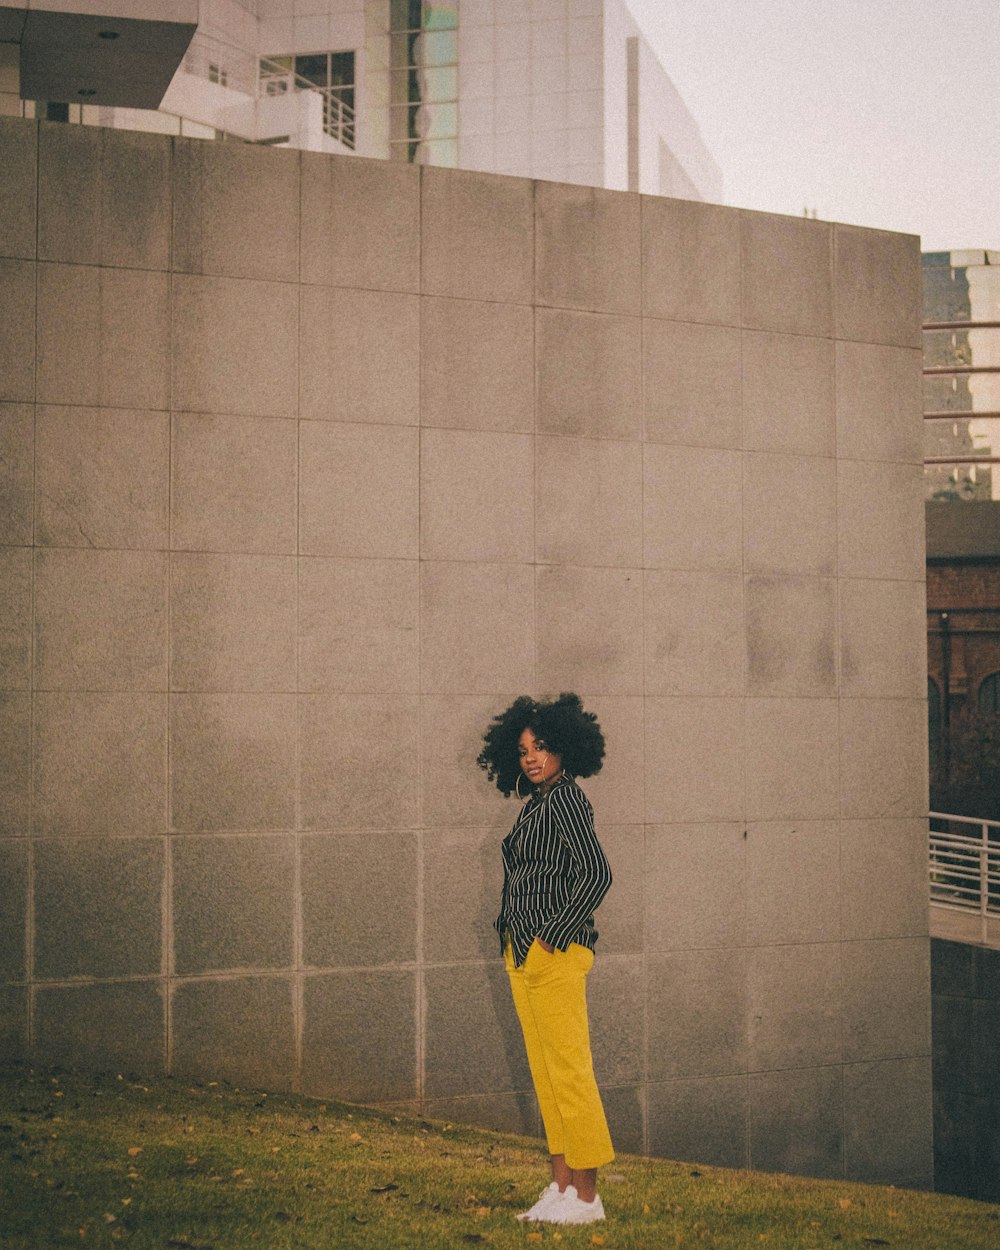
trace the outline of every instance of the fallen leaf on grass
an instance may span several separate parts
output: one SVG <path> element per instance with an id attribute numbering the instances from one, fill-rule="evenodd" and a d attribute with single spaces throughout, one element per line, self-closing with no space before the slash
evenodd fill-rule
<path id="1" fill-rule="evenodd" d="M 645 1203 L 642 1208 L 643 1214 L 648 1215 L 651 1213 L 651 1209 L 648 1203 Z"/>
<path id="2" fill-rule="evenodd" d="M 852 1200 L 848 1198 L 840 1198 L 838 1201 L 838 1206 L 843 1210 L 848 1210 L 852 1205 Z"/>
<path id="3" fill-rule="evenodd" d="M 130 1157 L 135 1157 L 143 1152 L 143 1148 L 138 1146 L 135 1146 L 128 1148 L 127 1153 Z"/>
<path id="4" fill-rule="evenodd" d="M 350 1134 L 349 1139 L 352 1143 L 356 1144 L 361 1142 L 362 1138 L 360 1134 L 355 1131 Z"/>
<path id="5" fill-rule="evenodd" d="M 491 1212 L 491 1208 L 487 1206 L 482 1206 L 477 1208 L 475 1212 L 476 1216 L 480 1217 L 484 1217 L 488 1216 Z"/>
<path id="6" fill-rule="evenodd" d="M 184 1160 L 188 1166 L 193 1166 L 198 1163 L 198 1158 L 195 1156 L 189 1156 Z"/>
<path id="7" fill-rule="evenodd" d="M 543 1239 L 543 1234 L 539 1232 L 532 1232 L 527 1235 L 527 1241 L 534 1243 L 540 1243 Z"/>
<path id="8" fill-rule="evenodd" d="M 596 1246 L 604 1246 L 606 1243 L 606 1239 L 603 1235 L 597 1234 L 593 1234 L 590 1241 Z"/>

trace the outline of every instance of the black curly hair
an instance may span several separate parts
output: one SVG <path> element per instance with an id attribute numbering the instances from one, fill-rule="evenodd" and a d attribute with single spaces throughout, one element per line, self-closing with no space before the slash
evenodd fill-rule
<path id="1" fill-rule="evenodd" d="M 574 693 L 564 692 L 555 700 L 538 702 L 527 696 L 520 696 L 505 711 L 494 717 L 484 736 L 484 746 L 476 762 L 507 798 L 517 789 L 518 779 L 523 777 L 519 755 L 519 739 L 526 727 L 556 755 L 560 757 L 564 771 L 574 777 L 590 777 L 601 769 L 605 752 L 605 741 L 595 714 L 584 711 L 580 697 Z"/>

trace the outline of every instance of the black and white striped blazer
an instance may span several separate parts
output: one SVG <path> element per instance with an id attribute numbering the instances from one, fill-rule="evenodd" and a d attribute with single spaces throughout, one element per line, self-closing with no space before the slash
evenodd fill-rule
<path id="1" fill-rule="evenodd" d="M 593 949 L 598 936 L 593 913 L 611 886 L 611 870 L 595 833 L 592 806 L 580 787 L 569 778 L 560 778 L 544 796 L 534 795 L 528 799 L 502 845 L 504 880 L 500 914 L 495 922 L 503 947 L 505 936 L 509 936 L 516 966 L 524 962 L 535 936 L 565 952 L 573 941 Z"/>

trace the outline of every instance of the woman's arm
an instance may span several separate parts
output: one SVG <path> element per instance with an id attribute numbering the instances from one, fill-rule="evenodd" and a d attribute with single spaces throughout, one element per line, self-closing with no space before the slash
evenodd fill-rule
<path id="1" fill-rule="evenodd" d="M 554 788 L 549 800 L 553 826 L 565 845 L 571 860 L 575 878 L 570 896 L 565 905 L 544 924 L 536 936 L 544 946 L 566 950 L 583 923 L 597 907 L 606 894 L 612 882 L 610 867 L 595 833 L 591 807 L 584 794 L 574 784 Z"/>

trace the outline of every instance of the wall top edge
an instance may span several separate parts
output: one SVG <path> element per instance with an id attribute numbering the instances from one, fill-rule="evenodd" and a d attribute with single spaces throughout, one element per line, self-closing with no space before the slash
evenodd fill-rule
<path id="1" fill-rule="evenodd" d="M 768 220 L 801 224 L 802 229 L 912 240 L 919 250 L 920 236 L 901 231 L 771 212 L 706 201 L 686 200 L 615 189 L 586 187 L 579 184 L 488 172 L 440 167 L 407 165 L 364 156 L 298 151 L 298 158 L 314 168 L 323 162 L 339 163 L 345 167 L 358 163 L 368 170 L 383 166 L 391 176 L 425 179 L 459 179 L 499 186 L 518 184 L 563 188 L 569 193 L 599 192 L 602 196 L 637 200 L 641 202 L 677 204 L 715 214 L 726 214 L 745 220 Z M 67 129 L 66 124 L 35 119 L 0 117 L 0 128 L 44 128 L 50 131 Z M 197 138 L 141 132 L 146 142 L 179 145 L 205 144 L 212 141 Z M 274 149 L 259 145 L 247 145 L 259 151 L 262 159 L 288 159 L 288 149 Z M 107 134 L 137 133 L 111 128 L 86 126 L 78 128 L 91 133 L 97 131 Z"/>

